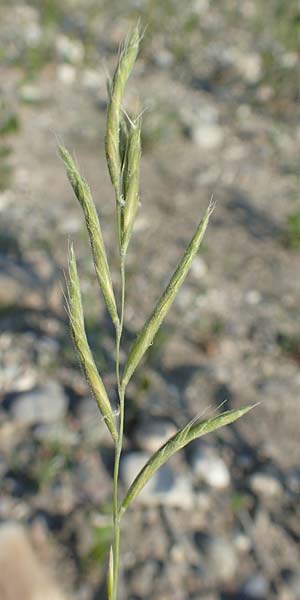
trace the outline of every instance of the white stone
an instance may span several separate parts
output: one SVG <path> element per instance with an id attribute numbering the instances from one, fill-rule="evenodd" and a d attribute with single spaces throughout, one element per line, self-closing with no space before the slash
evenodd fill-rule
<path id="1" fill-rule="evenodd" d="M 198 445 L 194 451 L 191 459 L 193 472 L 194 472 L 196 476 L 212 487 L 219 489 L 224 489 L 230 485 L 230 473 L 225 463 L 221 457 L 219 457 L 213 448 L 205 447 Z"/>
<path id="2" fill-rule="evenodd" d="M 138 425 L 134 435 L 136 442 L 140 448 L 150 453 L 152 453 L 159 449 L 166 441 L 176 433 L 177 429 L 173 423 L 165 419 L 153 419 L 149 418 L 146 422 L 146 420 Z"/>
<path id="3" fill-rule="evenodd" d="M 59 35 L 56 39 L 55 45 L 57 54 L 59 59 L 75 64 L 81 63 L 84 58 L 84 46 L 80 40 L 74 40 L 64 35 Z"/>
<path id="4" fill-rule="evenodd" d="M 28 531 L 19 524 L 14 522 L 8 522 L 0 525 L 0 578 L 1 600 L 11 599 L 18 600 L 28 598 L 33 600 L 39 598 L 45 600 L 66 600 L 66 596 L 61 592 L 57 585 L 55 577 L 50 575 L 47 568 L 49 560 L 49 556 L 47 554 L 47 560 L 41 561 L 34 548 L 31 542 L 31 538 Z"/>
<path id="5" fill-rule="evenodd" d="M 279 481 L 275 477 L 270 474 L 266 473 L 256 473 L 251 476 L 250 481 L 250 487 L 254 493 L 262 496 L 269 497 L 277 497 L 281 495 L 282 491 L 282 487 Z"/>
<path id="6" fill-rule="evenodd" d="M 187 476 L 175 474 L 166 463 L 152 477 L 138 495 L 136 500 L 145 505 L 162 505 L 189 510 L 194 506 L 194 499 L 192 485 L 190 480 Z M 150 457 L 150 454 L 143 452 L 131 452 L 123 457 L 121 464 L 121 473 L 124 484 L 128 488 L 131 484 L 136 476 Z"/>
<path id="7" fill-rule="evenodd" d="M 263 598 L 267 598 L 269 594 L 269 582 L 262 573 L 257 573 L 250 576 L 248 580 L 245 583 L 242 588 L 242 592 L 247 598 L 255 600 L 260 600 Z"/>
<path id="8" fill-rule="evenodd" d="M 40 87 L 32 85 L 33 84 L 26 84 L 21 87 L 20 92 L 20 97 L 22 101 L 30 103 L 36 103 L 40 102 L 45 99 L 44 98 L 43 94 L 40 88 Z"/>
<path id="9" fill-rule="evenodd" d="M 246 292 L 245 298 L 246 302 L 250 305 L 256 305 L 260 303 L 262 299 L 261 293 L 257 290 L 253 289 Z"/>
<path id="10" fill-rule="evenodd" d="M 97 89 L 104 86 L 104 81 L 105 77 L 104 73 L 101 73 L 101 71 L 91 69 L 87 69 L 83 72 L 82 77 L 82 82 L 84 86 L 90 89 Z"/>
<path id="11" fill-rule="evenodd" d="M 220 581 L 230 581 L 235 575 L 238 568 L 238 564 L 237 553 L 232 543 L 228 539 L 221 537 L 216 537 L 209 542 L 207 551 L 209 562 L 209 567 L 212 574 Z"/>
<path id="12" fill-rule="evenodd" d="M 73 84 L 76 78 L 76 69 L 71 65 L 67 64 L 63 64 L 58 66 L 57 71 L 57 76 L 59 80 L 60 81 L 65 84 L 69 85 Z"/>
<path id="13" fill-rule="evenodd" d="M 207 266 L 205 262 L 201 256 L 196 256 L 193 261 L 190 269 L 192 274 L 197 278 L 201 278 L 205 276 L 207 272 Z"/>
<path id="14" fill-rule="evenodd" d="M 253 84 L 257 82 L 260 78 L 262 73 L 262 63 L 260 55 L 255 53 L 249 53 L 251 54 L 239 55 L 237 63 L 238 70 L 243 77 L 248 83 Z"/>
<path id="15" fill-rule="evenodd" d="M 212 150 L 217 148 L 221 146 L 224 140 L 224 133 L 223 129 L 220 125 L 212 123 L 201 123 L 196 125 L 193 131 L 193 138 L 196 143 L 201 149 L 206 150 Z"/>
<path id="16" fill-rule="evenodd" d="M 16 421 L 25 425 L 30 425 L 36 423 L 50 423 L 62 420 L 67 412 L 68 401 L 61 386 L 55 381 L 48 381 L 47 383 L 26 392 L 18 394 L 10 400 L 10 411 L 13 417 Z"/>
<path id="17" fill-rule="evenodd" d="M 28 46 L 33 47 L 34 47 L 38 46 L 42 38 L 43 33 L 42 29 L 38 23 L 33 22 L 29 24 L 28 24 L 24 30 L 24 37 L 26 42 Z"/>

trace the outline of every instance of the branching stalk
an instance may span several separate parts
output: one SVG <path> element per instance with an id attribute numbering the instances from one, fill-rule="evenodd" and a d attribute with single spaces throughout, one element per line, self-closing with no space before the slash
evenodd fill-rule
<path id="1" fill-rule="evenodd" d="M 101 230 L 99 217 L 88 184 L 80 174 L 74 161 L 68 151 L 61 145 L 59 150 L 64 162 L 69 180 L 83 210 L 91 245 L 93 259 L 97 277 L 106 305 L 115 326 L 116 338 L 116 378 L 119 406 L 118 427 L 104 383 L 95 363 L 85 331 L 79 279 L 74 251 L 70 248 L 67 307 L 74 342 L 82 369 L 94 395 L 103 419 L 111 434 L 115 450 L 113 476 L 113 541 L 110 551 L 107 582 L 108 600 L 118 600 L 118 587 L 121 516 L 159 468 L 176 452 L 183 448 L 191 441 L 238 419 L 252 408 L 248 406 L 237 410 L 228 411 L 201 422 L 196 418 L 180 430 L 153 454 L 138 474 L 120 503 L 118 492 L 120 462 L 123 444 L 126 388 L 136 369 L 155 337 L 189 271 L 192 261 L 200 246 L 214 206 L 212 200 L 207 210 L 168 284 L 130 350 L 121 377 L 120 353 L 124 324 L 125 296 L 126 279 L 125 274 L 125 259 L 139 204 L 139 178 L 141 147 L 141 119 L 128 119 L 128 128 L 122 116 L 125 87 L 137 55 L 141 35 L 138 24 L 128 37 L 121 49 L 118 63 L 110 90 L 105 147 L 109 171 L 117 202 L 116 215 L 120 260 L 121 291 L 120 308 L 118 313 L 107 255 Z"/>

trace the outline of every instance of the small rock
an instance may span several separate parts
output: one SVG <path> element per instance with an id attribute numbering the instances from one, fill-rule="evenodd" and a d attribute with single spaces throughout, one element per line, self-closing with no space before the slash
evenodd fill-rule
<path id="1" fill-rule="evenodd" d="M 260 303 L 262 299 L 261 293 L 257 290 L 253 289 L 254 290 L 248 290 L 245 296 L 245 301 L 246 299 L 247 304 L 252 305 L 256 305 Z"/>
<path id="2" fill-rule="evenodd" d="M 230 485 L 230 473 L 227 466 L 223 460 L 216 452 L 213 448 L 204 446 L 198 444 L 193 449 L 191 460 L 192 468 L 195 475 L 204 481 L 209 485 L 217 489 L 224 489 Z"/>
<path id="3" fill-rule="evenodd" d="M 176 433 L 177 429 L 173 423 L 165 419 L 149 419 L 139 424 L 134 434 L 135 440 L 139 447 L 151 454 L 157 450 L 172 436 Z"/>
<path id="4" fill-rule="evenodd" d="M 20 97 L 22 101 L 28 103 L 33 104 L 42 102 L 45 98 L 40 88 L 40 87 L 32 85 L 33 84 L 26 84 L 21 87 L 20 92 Z"/>
<path id="5" fill-rule="evenodd" d="M 9 410 L 13 418 L 24 425 L 30 425 L 36 423 L 51 423 L 63 419 L 66 414 L 68 406 L 68 400 L 61 386 L 55 381 L 48 381 L 48 382 L 29 391 L 12 396 L 9 400 Z"/>
<path id="6" fill-rule="evenodd" d="M 201 552 L 205 557 L 208 564 L 208 573 L 219 581 L 225 582 L 231 580 L 235 575 L 238 568 L 238 557 L 234 546 L 229 539 L 222 537 L 213 537 L 207 534 L 199 534 L 196 537 L 196 542 Z"/>
<path id="7" fill-rule="evenodd" d="M 58 35 L 55 42 L 56 52 L 59 59 L 73 64 L 77 64 L 83 61 L 84 55 L 84 47 L 80 40 L 74 40 L 64 35 Z"/>
<path id="8" fill-rule="evenodd" d="M 190 271 L 191 271 L 191 274 L 195 276 L 196 279 L 201 278 L 205 276 L 207 272 L 207 266 L 205 262 L 201 256 L 196 256 L 192 263 Z"/>
<path id="9" fill-rule="evenodd" d="M 262 63 L 260 55 L 255 53 L 251 53 L 247 54 L 237 54 L 237 60 L 236 65 L 239 72 L 244 79 L 250 84 L 254 84 L 258 82 L 261 77 L 262 73 Z"/>
<path id="10" fill-rule="evenodd" d="M 242 587 L 241 593 L 249 600 L 266 600 L 269 595 L 269 583 L 262 573 L 258 573 L 251 576 L 245 583 Z"/>
<path id="11" fill-rule="evenodd" d="M 168 465 L 163 465 L 154 475 L 139 494 L 138 499 L 141 503 L 151 505 L 159 505 L 159 504 L 186 509 L 190 509 L 194 504 L 194 500 L 192 487 L 190 479 L 183 475 L 176 475 Z M 138 473 L 149 459 L 150 455 L 144 452 L 133 452 L 123 457 L 121 465 L 121 473 L 125 485 L 129 487 Z"/>
<path id="12" fill-rule="evenodd" d="M 49 561 L 49 556 L 45 564 L 40 560 L 32 546 L 30 537 L 26 529 L 14 522 L 9 522 L 0 526 L 0 580 L 1 598 L 4 599 L 12 598 L 16 600 L 27 598 L 42 598 L 45 600 L 63 600 L 65 597 L 57 586 L 55 578 L 52 579 L 45 566 Z"/>
<path id="13" fill-rule="evenodd" d="M 285 577 L 284 578 L 289 590 L 291 593 L 291 600 L 293 599 L 294 600 L 300 598 L 300 569 L 293 571 L 289 571 Z"/>
<path id="14" fill-rule="evenodd" d="M 36 278 L 29 265 L 22 264 L 8 257 L 0 256 L 0 304 L 5 305 L 19 306 L 19 305 L 36 308 L 41 306 L 41 296 L 39 288 L 38 289 Z"/>
<path id="15" fill-rule="evenodd" d="M 106 441 L 110 444 L 111 442 L 111 438 L 107 428 L 102 418 L 95 400 L 92 396 L 87 396 L 80 401 L 76 411 L 76 414 L 80 422 L 80 429 L 87 443 L 91 446 L 96 446 L 100 443 Z"/>
<path id="16" fill-rule="evenodd" d="M 268 497 L 279 497 L 282 492 L 282 487 L 280 482 L 273 475 L 266 473 L 260 472 L 253 474 L 250 478 L 249 484 L 252 491 L 257 494 L 261 496 Z"/>
<path id="17" fill-rule="evenodd" d="M 239 532 L 235 535 L 234 540 L 235 546 L 239 552 L 243 553 L 247 553 L 251 550 L 252 546 L 252 544 L 251 540 L 245 533 Z"/>
<path id="18" fill-rule="evenodd" d="M 201 149 L 206 150 L 213 150 L 221 146 L 224 140 L 224 132 L 222 127 L 216 123 L 199 123 L 194 129 L 192 133 L 193 138 L 195 142 Z"/>
<path id="19" fill-rule="evenodd" d="M 72 65 L 66 64 L 62 64 L 64 65 L 59 65 L 57 69 L 57 76 L 59 80 L 63 83 L 67 85 L 72 85 L 74 82 L 76 78 L 76 70 Z"/>
<path id="20" fill-rule="evenodd" d="M 37 47 L 40 43 L 43 35 L 43 31 L 39 24 L 34 22 L 32 22 L 27 25 L 24 29 L 24 38 L 26 43 L 29 47 L 33 48 Z"/>
<path id="21" fill-rule="evenodd" d="M 101 73 L 101 71 L 90 69 L 86 69 L 82 74 L 82 84 L 87 88 L 92 90 L 96 89 L 97 90 L 100 88 L 104 87 L 105 83 L 105 78 L 104 74 Z"/>
<path id="22" fill-rule="evenodd" d="M 164 48 L 155 53 L 154 59 L 155 63 L 161 68 L 168 68 L 172 65 L 173 61 L 173 54 L 168 50 Z"/>
<path id="23" fill-rule="evenodd" d="M 231 542 L 225 538 L 214 538 L 209 546 L 208 556 L 212 571 L 215 571 L 216 576 L 219 580 L 228 581 L 233 578 L 236 573 L 238 566 L 237 554 Z"/>
<path id="24" fill-rule="evenodd" d="M 89 453 L 79 459 L 76 470 L 77 492 L 85 501 L 87 499 L 97 505 L 99 505 L 105 501 L 111 492 L 112 485 L 111 480 L 105 469 L 101 459 L 97 453 Z"/>
<path id="25" fill-rule="evenodd" d="M 38 425 L 34 430 L 34 437 L 43 443 L 53 443 L 58 444 L 62 446 L 69 447 L 77 446 L 79 442 L 79 436 L 77 432 L 71 430 L 62 422 L 54 423 L 46 423 Z"/>

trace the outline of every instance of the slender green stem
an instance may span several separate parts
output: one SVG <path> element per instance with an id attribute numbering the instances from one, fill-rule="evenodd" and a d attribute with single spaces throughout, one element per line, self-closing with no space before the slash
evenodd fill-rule
<path id="1" fill-rule="evenodd" d="M 116 332 L 116 373 L 119 402 L 119 408 L 120 412 L 119 421 L 119 432 L 118 439 L 115 446 L 115 456 L 113 482 L 113 532 L 114 536 L 113 543 L 113 556 L 114 560 L 113 577 L 113 600 L 117 600 L 118 592 L 119 553 L 120 547 L 120 517 L 118 501 L 118 486 L 120 459 L 123 445 L 124 423 L 124 410 L 125 390 L 121 383 L 120 370 L 120 347 L 123 329 L 125 301 L 125 258 L 121 253 L 121 308 L 120 325 Z"/>

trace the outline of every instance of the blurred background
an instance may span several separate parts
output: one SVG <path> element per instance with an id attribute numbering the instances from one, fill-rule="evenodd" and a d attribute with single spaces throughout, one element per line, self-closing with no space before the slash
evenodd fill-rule
<path id="1" fill-rule="evenodd" d="M 143 460 L 189 418 L 199 414 L 212 415 L 224 400 L 228 409 L 262 400 L 262 405 L 238 423 L 196 443 L 168 463 L 141 501 L 134 504 L 123 525 L 122 600 L 268 600 L 296 600 L 300 598 L 300 439 L 300 259 L 299 145 L 300 141 L 300 5 L 298 0 L 243 0 L 161 0 L 2 0 L 0 4 L 1 37 L 0 200 L 0 531 L 6 522 L 19 522 L 42 560 L 52 569 L 66 594 L 77 600 L 94 600 L 105 597 L 104 580 L 110 536 L 112 446 L 79 368 L 70 337 L 62 294 L 68 239 L 73 239 L 79 265 L 88 336 L 101 372 L 114 400 L 114 338 L 95 279 L 82 215 L 68 183 L 56 149 L 57 137 L 73 152 L 92 189 L 101 217 L 114 283 L 119 290 L 115 230 L 115 208 L 104 156 L 107 73 L 113 73 L 120 43 L 138 16 L 147 27 L 126 98 L 126 108 L 144 106 L 141 204 L 128 257 L 128 285 L 124 350 L 128 348 L 169 278 L 211 196 L 218 202 L 201 250 L 163 328 L 128 389 L 125 449 L 121 473 L 125 485 Z"/>

